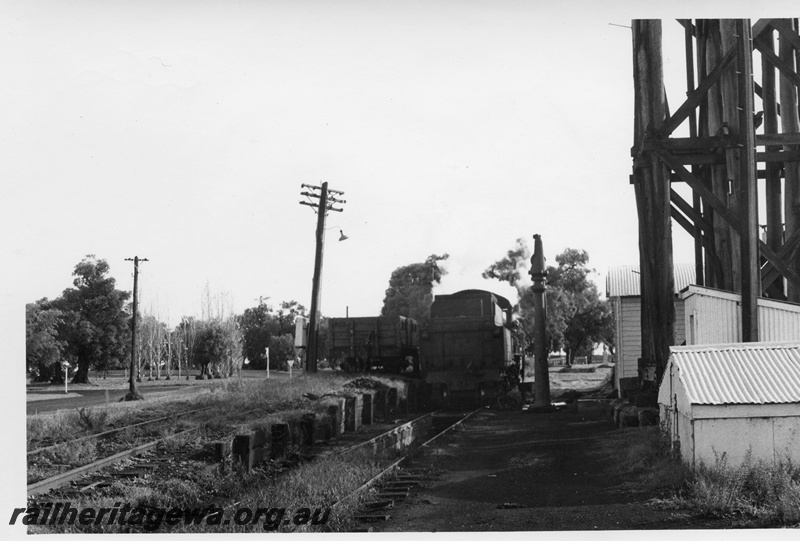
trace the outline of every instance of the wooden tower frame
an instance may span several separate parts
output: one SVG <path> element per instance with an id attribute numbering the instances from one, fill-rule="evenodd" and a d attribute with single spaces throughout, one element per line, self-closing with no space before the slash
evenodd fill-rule
<path id="1" fill-rule="evenodd" d="M 697 284 L 742 293 L 742 341 L 758 341 L 757 297 L 761 295 L 800 303 L 800 121 L 798 114 L 800 43 L 797 19 L 760 19 L 753 25 L 748 19 L 710 20 L 678 20 L 684 29 L 687 89 L 686 100 L 671 114 L 668 107 L 662 65 L 661 20 L 636 20 L 632 21 L 635 108 L 632 181 L 638 212 L 642 303 L 642 359 L 655 365 L 659 381 L 674 339 L 672 219 L 694 238 Z M 692 201 L 687 201 L 672 188 L 672 182 L 684 182 L 692 188 Z M 759 181 L 765 196 L 764 226 L 759 224 Z M 688 122 L 689 137 L 673 137 L 676 128 Z M 754 65 L 759 66 L 760 85 L 754 79 Z M 760 239 L 759 228 L 765 228 L 765 239 Z"/>

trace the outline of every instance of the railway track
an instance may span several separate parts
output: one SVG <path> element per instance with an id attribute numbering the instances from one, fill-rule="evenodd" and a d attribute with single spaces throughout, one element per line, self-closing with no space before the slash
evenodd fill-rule
<path id="1" fill-rule="evenodd" d="M 29 483 L 26 488 L 28 497 L 39 496 L 60 488 L 70 483 L 75 482 L 88 475 L 110 467 L 123 461 L 156 451 L 158 447 L 174 439 L 200 432 L 209 432 L 208 439 L 223 437 L 227 433 L 233 433 L 236 429 L 233 425 L 229 430 L 211 429 L 205 425 L 186 428 L 130 447 L 126 442 L 112 441 L 114 436 L 124 435 L 128 430 L 140 430 L 147 427 L 152 428 L 159 423 L 174 422 L 179 418 L 208 411 L 215 406 L 208 406 L 178 414 L 136 423 L 76 439 L 71 442 L 63 442 L 47 447 L 34 450 L 28 453 L 29 467 L 36 462 L 36 457 L 46 451 L 51 451 L 75 442 L 90 442 L 94 440 L 103 440 L 104 445 L 101 453 L 106 456 Z M 155 469 L 159 465 L 153 463 L 138 466 L 146 471 Z M 236 412 L 236 416 L 244 416 L 261 410 L 255 409 L 242 412 Z M 85 484 L 78 491 L 68 490 L 72 495 L 80 495 L 80 492 L 85 492 Z M 93 487 L 104 482 L 92 482 Z"/>
<path id="2" fill-rule="evenodd" d="M 164 416 L 127 425 L 98 433 L 75 438 L 50 445 L 34 449 L 27 452 L 27 457 L 32 457 L 44 452 L 53 451 L 63 446 L 80 442 L 95 440 L 109 437 L 131 429 L 143 427 L 166 421 L 173 421 L 184 416 L 198 413 L 212 408 L 214 406 L 206 406 L 171 415 Z"/>
<path id="3" fill-rule="evenodd" d="M 97 501 L 119 500 L 132 489 L 158 491 L 165 483 L 180 484 L 190 470 L 202 469 L 211 476 L 202 501 L 215 507 L 228 510 L 242 503 L 243 493 L 239 490 L 215 489 L 221 483 L 231 483 L 217 461 L 208 455 L 209 441 L 199 443 L 205 427 L 200 425 L 127 449 L 87 464 L 27 485 L 29 501 L 40 503 L 68 501 L 75 505 L 95 505 Z M 383 462 L 395 452 L 406 453 L 402 458 L 390 458 L 391 464 L 332 506 L 330 511 L 341 510 L 343 514 L 340 523 L 347 520 L 356 507 L 345 503 L 359 502 L 370 488 L 382 486 L 378 500 L 362 503 L 357 513 L 363 520 L 376 520 L 360 516 L 377 514 L 385 507 L 380 498 L 391 497 L 391 506 L 423 478 L 422 474 L 401 470 L 410 449 L 419 449 L 430 445 L 443 434 L 453 429 L 479 410 L 455 416 L 441 412 L 427 413 L 391 427 L 377 435 L 356 443 L 352 443 L 352 433 L 338 442 L 316 445 L 317 451 L 305 455 L 302 461 L 279 459 L 278 463 L 271 461 L 265 465 L 272 473 L 265 477 L 259 472 L 255 476 L 270 484 L 283 473 L 311 460 L 347 460 L 346 455 L 376 457 L 377 462 Z M 187 440 L 170 442 L 187 436 Z"/>
<path id="4" fill-rule="evenodd" d="M 411 489 L 430 477 L 429 472 L 418 468 L 400 469 L 416 452 L 421 452 L 430 447 L 437 439 L 459 426 L 469 418 L 485 408 L 479 408 L 456 417 L 455 422 L 449 422 L 439 427 L 433 426 L 426 440 L 421 443 L 411 446 L 410 452 L 396 460 L 352 492 L 334 504 L 333 510 L 340 508 L 351 501 L 358 500 L 370 489 L 376 489 L 372 497 L 360 502 L 353 519 L 360 522 L 373 522 L 390 520 L 391 515 L 388 511 L 405 498 Z M 435 419 L 435 415 L 443 412 L 439 411 L 422 416 Z M 368 531 L 359 528 L 352 531 Z"/>

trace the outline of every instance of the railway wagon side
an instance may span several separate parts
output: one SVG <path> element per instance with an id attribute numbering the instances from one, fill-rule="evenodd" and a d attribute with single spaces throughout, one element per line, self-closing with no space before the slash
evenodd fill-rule
<path id="1" fill-rule="evenodd" d="M 371 317 L 329 318 L 329 359 L 343 359 L 341 366 L 343 370 L 350 372 L 356 371 L 379 370 L 395 373 L 401 372 L 411 365 L 416 373 L 418 369 L 418 355 L 419 339 L 417 320 L 401 316 L 375 316 Z"/>
<path id="2" fill-rule="evenodd" d="M 438 295 L 432 304 L 430 319 L 421 333 L 420 346 L 420 355 L 423 377 L 433 402 L 439 404 L 446 403 L 453 399 L 465 398 L 470 401 L 482 403 L 519 381 L 519 358 L 516 354 L 511 328 L 511 305 L 507 299 L 487 291 L 477 290 L 466 290 L 449 295 Z"/>

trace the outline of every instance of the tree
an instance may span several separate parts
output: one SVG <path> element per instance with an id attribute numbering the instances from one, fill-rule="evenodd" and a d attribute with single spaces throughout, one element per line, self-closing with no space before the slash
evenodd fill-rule
<path id="1" fill-rule="evenodd" d="M 276 365 L 279 369 L 284 369 L 288 368 L 287 361 L 296 359 L 294 344 L 294 338 L 293 334 L 282 334 L 284 335 L 272 336 L 270 339 L 270 357 L 271 365 Z"/>
<path id="2" fill-rule="evenodd" d="M 148 380 L 153 380 L 153 370 L 156 370 L 156 380 L 160 379 L 161 367 L 164 356 L 165 342 L 168 331 L 165 323 L 161 322 L 153 315 L 147 315 L 142 318 L 138 331 L 142 346 L 142 354 L 140 357 L 143 364 L 146 365 L 149 373 Z"/>
<path id="3" fill-rule="evenodd" d="M 590 354 L 596 343 L 606 343 L 613 348 L 613 321 L 609 304 L 600 298 L 596 285 L 588 279 L 593 270 L 587 267 L 589 259 L 587 251 L 568 248 L 556 257 L 557 266 L 547 266 L 547 319 L 546 330 L 548 351 L 565 350 L 567 357 L 567 362 L 571 364 L 576 354 Z M 527 274 L 530 252 L 524 239 L 517 239 L 515 247 L 502 259 L 489 266 L 483 273 L 483 278 L 492 278 L 507 282 L 517 289 L 519 301 L 516 309 L 519 315 L 519 325 L 528 341 L 532 338 L 533 318 L 533 297 L 529 282 L 523 278 Z"/>
<path id="4" fill-rule="evenodd" d="M 235 319 L 231 317 L 225 320 L 214 319 L 200 323 L 197 327 L 197 332 L 193 350 L 193 357 L 195 362 L 201 369 L 198 379 L 214 377 L 218 378 L 231 376 L 234 370 L 240 369 L 242 364 L 242 357 L 241 332 Z"/>
<path id="5" fill-rule="evenodd" d="M 305 307 L 296 301 L 292 300 L 293 301 L 282 301 L 276 316 L 279 326 L 278 334 L 294 334 L 295 328 L 295 321 L 298 316 L 303 317 L 307 316 Z"/>
<path id="6" fill-rule="evenodd" d="M 563 294 L 562 301 L 556 306 L 566 324 L 563 333 L 563 348 L 566 354 L 566 363 L 571 365 L 576 355 L 590 355 L 595 345 L 604 341 L 613 334 L 613 320 L 610 306 L 607 301 L 601 299 L 596 284 L 588 279 L 593 270 L 588 268 L 589 254 L 584 250 L 567 248 L 564 252 L 556 257 L 557 267 L 548 267 L 548 284 L 555 289 L 560 289 Z M 612 332 L 607 332 L 610 327 Z"/>
<path id="7" fill-rule="evenodd" d="M 37 382 L 51 381 L 61 375 L 59 361 L 66 344 L 58 338 L 58 327 L 61 323 L 63 315 L 61 311 L 50 308 L 47 299 L 42 299 L 34 303 L 26 304 L 26 365 L 28 372 L 32 374 Z"/>
<path id="8" fill-rule="evenodd" d="M 183 317 L 176 330 L 179 336 L 180 344 L 185 353 L 186 365 L 187 370 L 186 377 L 189 380 L 189 367 L 197 365 L 195 358 L 195 353 L 199 332 L 202 326 L 201 322 L 192 317 Z"/>
<path id="9" fill-rule="evenodd" d="M 107 261 L 88 254 L 75 268 L 74 273 L 73 288 L 66 289 L 60 298 L 53 301 L 52 306 L 63 313 L 62 323 L 59 327 L 59 338 L 66 342 L 65 351 L 74 356 L 78 365 L 72 383 L 88 383 L 89 368 L 104 369 L 112 363 L 121 362 L 128 356 L 130 345 L 130 314 L 125 311 L 125 304 L 131 293 L 115 289 L 115 279 L 107 275 L 109 268 Z"/>
<path id="10" fill-rule="evenodd" d="M 398 268 L 393 271 L 389 281 L 389 287 L 386 292 L 381 315 L 386 316 L 403 316 L 415 319 L 421 327 L 428 319 L 433 298 L 432 290 L 434 283 L 440 283 L 446 271 L 438 266 L 438 262 L 448 259 L 449 254 L 437 255 L 430 255 L 423 263 L 414 263 Z"/>
<path id="11" fill-rule="evenodd" d="M 211 365 L 219 363 L 224 356 L 226 351 L 226 346 L 225 333 L 218 321 L 213 320 L 208 322 L 204 322 L 197 332 L 197 337 L 194 349 L 194 359 L 197 365 L 200 366 L 201 371 L 197 378 L 211 377 Z"/>
<path id="12" fill-rule="evenodd" d="M 286 335 L 294 335 L 295 321 L 298 316 L 306 317 L 306 308 L 295 300 L 281 302 L 277 313 L 273 313 L 273 308 L 264 302 L 255 307 L 246 309 L 244 313 L 238 319 L 243 340 L 242 351 L 243 355 L 249 359 L 251 368 L 260 369 L 266 368 L 266 348 L 270 346 L 271 337 Z M 278 362 L 274 357 L 270 357 L 270 364 L 278 367 Z M 321 329 L 320 336 L 324 336 Z"/>

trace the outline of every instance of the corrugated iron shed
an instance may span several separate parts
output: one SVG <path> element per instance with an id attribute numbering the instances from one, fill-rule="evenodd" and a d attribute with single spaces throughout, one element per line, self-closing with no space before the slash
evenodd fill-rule
<path id="1" fill-rule="evenodd" d="M 620 266 L 610 267 L 606 280 L 606 289 L 607 297 L 617 297 L 640 296 L 640 274 L 639 265 L 622 265 Z M 678 263 L 674 265 L 674 275 L 675 289 L 676 293 L 695 282 L 695 265 L 690 263 L 686 264 Z"/>
<path id="2" fill-rule="evenodd" d="M 678 346 L 671 348 L 671 361 L 678 369 L 679 378 L 685 387 L 688 400 L 693 404 L 721 405 L 726 404 L 777 404 L 800 403 L 800 343 L 752 342 L 744 343 L 691 346 Z"/>

